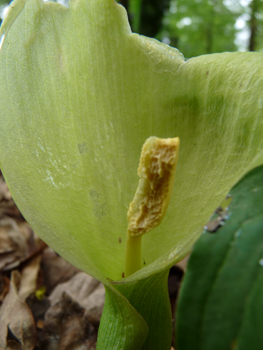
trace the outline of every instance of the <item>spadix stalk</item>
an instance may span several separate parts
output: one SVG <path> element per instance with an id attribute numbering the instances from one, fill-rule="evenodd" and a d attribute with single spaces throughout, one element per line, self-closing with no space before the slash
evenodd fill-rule
<path id="1" fill-rule="evenodd" d="M 160 224 L 165 214 L 171 197 L 179 151 L 179 138 L 171 138 L 163 139 L 155 137 L 150 137 L 145 142 L 142 148 L 140 162 L 138 169 L 139 183 L 133 200 L 130 204 L 128 212 L 128 224 L 126 252 L 126 259 L 125 276 L 127 277 L 141 268 L 141 241 L 142 235 L 148 232 Z"/>

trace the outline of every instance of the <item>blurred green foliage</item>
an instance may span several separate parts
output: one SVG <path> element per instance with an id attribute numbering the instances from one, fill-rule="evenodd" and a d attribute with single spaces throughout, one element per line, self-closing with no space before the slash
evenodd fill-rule
<path id="1" fill-rule="evenodd" d="M 223 0 L 172 0 L 170 6 L 170 11 L 165 17 L 163 22 L 164 24 L 160 36 L 169 38 L 171 45 L 176 47 L 188 58 L 195 56 L 217 52 L 230 51 L 236 51 L 237 47 L 235 43 L 236 30 L 235 26 L 236 20 L 239 14 L 230 11 L 225 5 Z"/>
<path id="2" fill-rule="evenodd" d="M 164 15 L 166 13 L 169 11 L 170 4 L 170 0 L 130 0 L 128 9 L 130 13 L 131 24 L 134 31 L 149 37 L 156 37 L 162 28 Z"/>
<path id="3" fill-rule="evenodd" d="M 250 19 L 249 18 L 250 36 L 249 40 L 248 49 L 251 51 L 256 51 L 263 50 L 263 1 L 261 0 L 252 0 L 249 5 L 248 10 L 249 15 Z"/>
<path id="4" fill-rule="evenodd" d="M 154 37 L 171 45 L 177 48 L 188 58 L 199 55 L 217 52 L 244 50 L 257 51 L 263 50 L 263 0 L 257 0 L 163 0 L 118 0 L 127 9 L 129 18 L 133 31 L 148 36 Z M 243 43 L 242 48 L 237 39 L 238 36 L 242 38 Z"/>
<path id="5" fill-rule="evenodd" d="M 8 1 L 4 0 L 0 0 L 0 24 L 1 24 L 3 16 L 4 16 L 4 10 L 7 5 L 8 5 Z"/>
<path id="6" fill-rule="evenodd" d="M 184 55 L 187 58 L 204 54 L 229 51 L 238 51 L 240 47 L 236 36 L 243 36 L 243 50 L 258 51 L 263 51 L 263 0 L 150 0 L 116 0 L 126 8 L 131 26 L 134 32 L 150 37 L 154 37 L 179 49 Z M 0 24 L 6 8 L 9 2 L 8 0 L 0 0 Z M 57 0 L 62 4 L 67 5 L 69 0 Z M 238 24 L 243 23 L 243 27 Z"/>

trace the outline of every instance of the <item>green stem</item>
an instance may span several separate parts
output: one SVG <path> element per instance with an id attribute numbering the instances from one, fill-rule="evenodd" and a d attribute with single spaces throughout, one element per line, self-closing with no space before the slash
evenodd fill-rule
<path id="1" fill-rule="evenodd" d="M 131 283 L 115 285 L 115 288 L 123 295 L 145 320 L 147 322 L 149 329 L 147 337 L 141 350 L 171 350 L 172 326 L 172 319 L 170 301 L 168 291 L 168 284 L 167 282 L 169 270 L 167 270 L 159 274 L 151 276 L 146 279 Z M 138 350 L 135 347 L 134 350 Z"/>
<path id="2" fill-rule="evenodd" d="M 98 350 L 171 350 L 172 330 L 172 321 L 171 308 L 168 290 L 168 285 L 167 281 L 169 270 L 162 272 L 162 273 L 150 276 L 142 280 L 119 284 L 105 285 L 106 293 L 105 304 L 100 324 L 97 347 Z"/>
<path id="3" fill-rule="evenodd" d="M 141 242 L 142 236 L 140 235 L 131 235 L 131 232 L 128 230 L 127 236 L 125 264 L 125 277 L 127 277 L 139 270 L 141 269 Z"/>

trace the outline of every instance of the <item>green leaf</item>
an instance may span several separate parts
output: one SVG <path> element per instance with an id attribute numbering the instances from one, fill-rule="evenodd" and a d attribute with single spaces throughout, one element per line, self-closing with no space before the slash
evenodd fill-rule
<path id="1" fill-rule="evenodd" d="M 190 258 L 187 271 L 180 294 L 177 317 L 178 350 L 216 350 L 229 349 L 244 350 L 248 349 L 261 350 L 263 342 L 262 330 L 263 326 L 262 310 L 263 302 L 263 166 L 255 169 L 248 174 L 231 190 L 232 200 L 229 210 L 229 218 L 224 226 L 215 233 L 204 233 L 195 246 Z"/>
<path id="2" fill-rule="evenodd" d="M 168 270 L 161 273 L 136 282 L 120 284 L 113 284 L 118 292 L 112 288 L 106 287 L 106 296 L 105 305 L 99 331 L 99 339 L 97 349 L 144 350 L 171 350 L 172 322 L 170 301 L 168 293 L 168 282 L 167 284 Z"/>
<path id="3" fill-rule="evenodd" d="M 126 280 L 143 278 L 166 269 L 188 252 L 201 233 L 201 228 L 229 190 L 246 171 L 263 163 L 263 68 L 263 54 L 255 53 L 218 54 L 199 57 L 186 61 L 178 51 L 151 39 L 131 33 L 124 8 L 111 0 L 73 0 L 68 9 L 59 4 L 36 0 L 15 0 L 1 27 L 0 76 L 1 109 L 0 114 L 0 158 L 1 168 L 16 202 L 35 232 L 68 261 L 105 283 L 107 278 L 121 280 L 124 269 L 128 206 L 134 195 L 138 183 L 137 170 L 141 147 L 148 136 L 169 137 L 180 136 L 181 146 L 174 190 L 169 208 L 161 225 L 143 237 L 142 251 L 145 267 Z"/>
<path id="4" fill-rule="evenodd" d="M 106 291 L 105 304 L 102 317 L 100 323 L 97 346 L 96 348 L 99 350 L 109 349 L 114 350 L 140 350 L 147 336 L 148 330 L 147 324 L 141 316 L 131 305 L 128 300 L 113 288 L 106 285 L 105 287 Z"/>

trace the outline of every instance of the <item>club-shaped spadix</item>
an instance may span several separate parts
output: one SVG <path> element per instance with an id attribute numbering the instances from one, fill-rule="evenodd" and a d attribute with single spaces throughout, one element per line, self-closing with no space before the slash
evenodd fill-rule
<path id="1" fill-rule="evenodd" d="M 125 273 L 126 277 L 140 269 L 141 265 L 141 236 L 145 234 L 160 224 L 166 212 L 171 197 L 179 151 L 179 138 L 174 138 L 162 139 L 155 137 L 150 137 L 145 142 L 142 148 L 140 162 L 138 170 L 138 175 L 140 178 L 138 186 L 133 200 L 130 204 L 128 212 L 128 223 L 126 253 L 126 264 Z"/>

